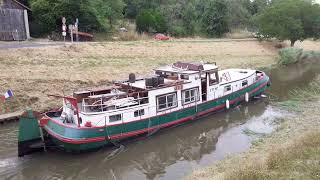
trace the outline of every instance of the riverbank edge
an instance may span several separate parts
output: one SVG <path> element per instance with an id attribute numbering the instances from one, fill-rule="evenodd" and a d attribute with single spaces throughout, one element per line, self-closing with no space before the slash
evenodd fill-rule
<path id="1" fill-rule="evenodd" d="M 229 156 L 225 159 L 217 162 L 209 167 L 198 169 L 182 179 L 235 179 L 239 180 L 244 179 L 316 179 L 320 179 L 320 96 L 319 94 L 312 100 L 300 100 L 299 103 L 298 108 L 294 108 L 294 116 L 285 117 L 281 120 L 277 129 L 272 133 L 256 141 L 252 142 L 252 146 L 245 152 Z"/>

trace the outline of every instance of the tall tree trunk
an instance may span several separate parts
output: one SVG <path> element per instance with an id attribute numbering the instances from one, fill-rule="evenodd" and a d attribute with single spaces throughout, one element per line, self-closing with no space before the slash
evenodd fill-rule
<path id="1" fill-rule="evenodd" d="M 293 47 L 296 41 L 297 40 L 290 40 L 291 44 L 291 47 Z"/>

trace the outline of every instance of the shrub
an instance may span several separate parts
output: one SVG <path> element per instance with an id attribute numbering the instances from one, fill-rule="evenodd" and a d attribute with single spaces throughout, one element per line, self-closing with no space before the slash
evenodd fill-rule
<path id="1" fill-rule="evenodd" d="M 154 27 L 156 31 L 156 32 L 160 33 L 164 33 L 167 32 L 167 23 L 164 17 L 163 15 L 162 17 L 162 15 L 158 13 L 155 13 L 153 14 L 155 22 L 155 27 Z"/>
<path id="2" fill-rule="evenodd" d="M 137 30 L 139 33 L 146 32 L 154 32 L 165 33 L 167 30 L 167 24 L 165 19 L 164 16 L 156 12 L 154 12 L 147 10 L 148 11 L 143 11 L 139 13 L 136 19 L 136 26 Z"/>
<path id="3" fill-rule="evenodd" d="M 208 1 L 204 10 L 201 21 L 202 21 L 202 28 L 207 35 L 211 37 L 220 37 L 225 33 L 229 31 L 228 22 L 228 7 L 225 0 L 215 0 L 213 1 Z"/>
<path id="4" fill-rule="evenodd" d="M 154 25 L 155 19 L 154 21 L 154 16 L 151 15 L 153 14 L 149 11 L 143 11 L 139 13 L 136 18 L 136 26 L 137 30 L 139 33 L 146 32 L 151 32 Z"/>
<path id="5" fill-rule="evenodd" d="M 283 50 L 282 48 L 279 52 L 278 62 L 277 63 L 281 65 L 287 65 L 292 64 L 298 62 L 301 55 L 302 55 L 303 51 L 302 49 L 292 48 L 284 48 Z"/>
<path id="6" fill-rule="evenodd" d="M 182 26 L 173 26 L 169 31 L 169 33 L 173 36 L 178 37 L 182 37 L 187 35 L 186 31 L 185 30 Z"/>

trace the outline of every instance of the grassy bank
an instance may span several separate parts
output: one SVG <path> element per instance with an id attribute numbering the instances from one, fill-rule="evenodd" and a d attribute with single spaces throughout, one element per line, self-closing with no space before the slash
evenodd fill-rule
<path id="1" fill-rule="evenodd" d="M 265 179 L 320 179 L 320 91 L 320 76 L 308 87 L 299 89 L 292 91 L 292 100 L 280 103 L 276 103 L 275 105 L 291 111 L 295 111 L 296 115 L 292 117 L 287 117 L 281 122 L 279 127 L 275 132 L 268 136 L 253 143 L 253 145 L 250 150 L 241 154 L 230 157 L 208 168 L 196 171 L 185 179 L 233 179 L 242 180 Z"/>
<path id="2" fill-rule="evenodd" d="M 5 103 L 0 103 L 0 113 L 22 109 L 28 106 L 36 110 L 41 111 L 57 106 L 61 104 L 60 100 L 51 99 L 45 95 L 50 94 L 69 95 L 75 90 L 87 87 L 102 86 L 113 80 L 127 78 L 129 73 L 135 73 L 139 76 L 153 72 L 151 69 L 177 61 L 203 61 L 216 62 L 222 68 L 236 67 L 247 68 L 255 68 L 267 66 L 273 63 L 278 51 L 273 42 L 260 42 L 252 40 L 245 40 L 241 41 L 212 39 L 184 39 L 164 42 L 149 40 L 145 41 L 105 42 L 71 44 L 33 48 L 7 49 L 0 49 L 0 92 L 5 92 L 8 88 L 12 89 L 15 95 L 14 98 Z M 296 45 L 309 50 L 320 50 L 320 42 L 306 41 Z"/>

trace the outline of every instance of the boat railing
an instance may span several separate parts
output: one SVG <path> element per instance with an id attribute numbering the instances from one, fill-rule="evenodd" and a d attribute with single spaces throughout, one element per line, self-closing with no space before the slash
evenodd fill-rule
<path id="1" fill-rule="evenodd" d="M 156 115 L 169 113 L 173 111 L 175 111 L 182 108 L 187 108 L 193 106 L 198 107 L 196 106 L 202 103 L 202 102 L 206 102 L 206 99 L 201 101 L 201 97 L 205 96 L 209 93 L 198 93 L 198 94 L 192 102 L 186 103 L 185 103 L 183 99 L 177 98 L 177 100 L 175 101 L 171 101 L 170 103 L 176 104 L 175 105 L 167 109 L 159 110 L 159 107 L 164 105 L 168 106 L 167 105 L 168 102 L 161 104 L 155 103 L 154 105 L 148 104 L 150 98 L 146 97 L 135 98 L 133 97 L 127 97 L 129 103 L 124 103 L 124 105 L 122 106 L 108 106 L 107 104 L 103 103 L 103 98 L 97 99 L 95 100 L 99 102 L 95 104 L 87 104 L 86 101 L 90 99 L 91 100 L 93 99 L 91 98 L 84 99 L 83 103 L 81 103 L 81 108 L 82 112 L 86 113 L 105 112 L 107 111 L 110 112 L 109 115 L 125 112 L 126 113 L 133 112 L 137 110 L 138 109 L 133 107 L 139 107 L 140 105 L 144 105 L 146 106 L 141 107 L 145 109 L 147 114 L 149 114 L 149 112 L 154 112 L 157 114 Z M 233 93 L 234 92 L 239 90 L 240 89 L 236 89 L 232 86 L 231 85 L 231 90 L 227 92 L 222 92 L 221 94 L 214 92 L 213 99 L 221 98 L 222 97 Z M 123 99 L 127 98 L 122 98 L 119 100 Z M 210 100 L 212 100 L 211 97 Z"/>
<path id="2" fill-rule="evenodd" d="M 148 97 L 141 97 L 137 98 L 131 97 L 122 97 L 124 98 L 110 97 L 112 98 L 102 96 L 98 98 L 83 98 L 81 104 L 80 103 L 81 108 L 81 112 L 85 113 L 100 112 L 104 112 L 113 110 L 122 109 L 124 108 L 146 104 L 150 101 Z"/>

